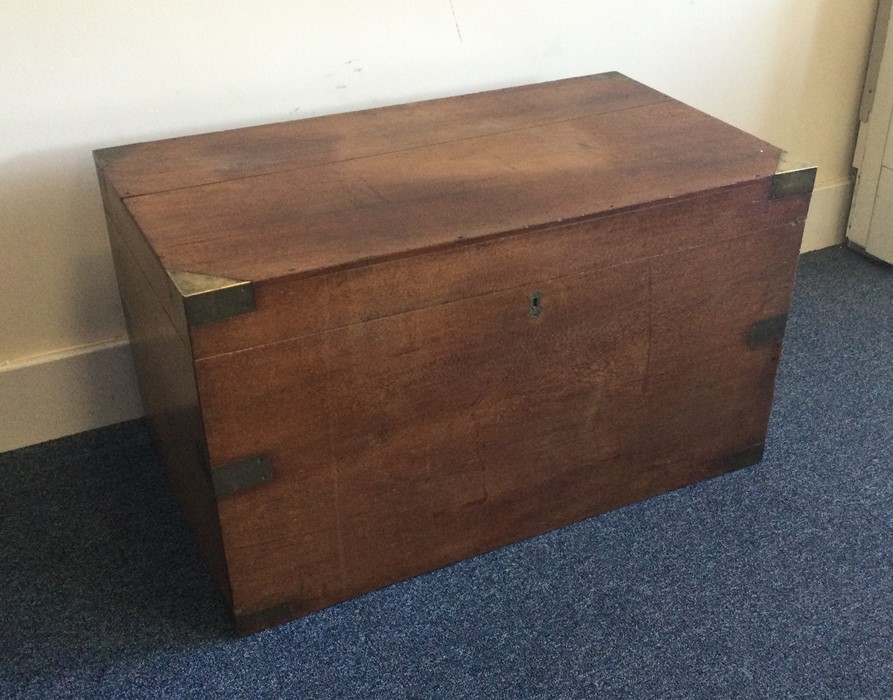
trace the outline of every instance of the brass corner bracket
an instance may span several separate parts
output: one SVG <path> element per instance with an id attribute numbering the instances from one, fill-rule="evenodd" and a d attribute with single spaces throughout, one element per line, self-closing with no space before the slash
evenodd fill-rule
<path id="1" fill-rule="evenodd" d="M 291 602 L 284 602 L 268 608 L 246 613 L 238 613 L 234 615 L 237 634 L 242 635 L 250 634 L 271 626 L 283 623 L 296 616 L 299 611 Z"/>
<path id="2" fill-rule="evenodd" d="M 179 271 L 168 271 L 169 278 L 181 297 L 186 320 L 190 327 L 207 324 L 235 316 L 255 311 L 254 293 L 251 282 L 198 273 Z"/>
<path id="3" fill-rule="evenodd" d="M 750 326 L 747 333 L 747 346 L 752 349 L 765 345 L 781 341 L 784 336 L 788 318 L 788 314 L 780 314 L 755 321 Z"/>
<path id="4" fill-rule="evenodd" d="M 723 467 L 728 472 L 734 471 L 748 467 L 758 463 L 763 460 L 765 449 L 765 443 L 760 443 L 725 456 L 723 460 Z"/>
<path id="5" fill-rule="evenodd" d="M 799 161 L 783 150 L 780 154 L 775 174 L 772 179 L 771 194 L 772 199 L 781 199 L 792 196 L 811 193 L 814 188 L 817 170 L 816 166 Z"/>
<path id="6" fill-rule="evenodd" d="M 212 467 L 211 471 L 212 483 L 217 498 L 222 498 L 251 489 L 269 482 L 273 477 L 273 466 L 268 456 L 261 454 Z"/>

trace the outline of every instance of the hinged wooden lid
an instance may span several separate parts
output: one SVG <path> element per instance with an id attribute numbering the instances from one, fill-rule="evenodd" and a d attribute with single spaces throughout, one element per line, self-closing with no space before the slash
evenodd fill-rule
<path id="1" fill-rule="evenodd" d="M 127 146 L 97 152 L 96 157 L 109 196 L 119 197 L 168 271 L 255 282 L 293 276 L 304 277 L 576 220 L 773 176 L 780 157 L 779 149 L 619 74 L 610 73 L 411 104 Z"/>

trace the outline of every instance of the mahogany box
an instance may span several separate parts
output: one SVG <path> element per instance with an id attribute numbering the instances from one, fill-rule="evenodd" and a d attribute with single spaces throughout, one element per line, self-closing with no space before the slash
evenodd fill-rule
<path id="1" fill-rule="evenodd" d="M 815 168 L 790 165 L 781 150 L 615 72 L 442 99 L 99 150 L 95 155 L 114 259 L 147 421 L 169 479 L 242 634 L 255 631 L 441 566 L 761 460 L 780 350 Z"/>

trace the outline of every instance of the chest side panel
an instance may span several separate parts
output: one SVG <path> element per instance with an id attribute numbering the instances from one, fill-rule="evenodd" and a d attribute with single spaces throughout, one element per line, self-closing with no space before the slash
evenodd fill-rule
<path id="1" fill-rule="evenodd" d="M 237 617 L 273 608 L 291 617 L 432 568 L 755 461 L 765 436 L 780 345 L 778 334 L 752 343 L 753 322 L 786 314 L 803 220 L 769 223 L 778 211 L 764 206 L 762 217 L 733 221 L 721 240 L 567 274 L 541 275 L 530 283 L 415 309 L 242 351 L 203 358 L 196 365 L 213 466 L 261 453 L 269 457 L 274 472 L 270 483 L 222 499 L 219 505 Z M 698 220 L 698 212 L 684 204 L 664 210 L 667 221 Z M 540 313 L 532 313 L 532 296 L 539 294 Z"/>
<path id="2" fill-rule="evenodd" d="M 143 406 L 152 437 L 169 482 L 221 592 L 230 600 L 231 595 L 216 500 L 210 478 L 205 439 L 191 352 L 171 311 L 173 307 L 168 297 L 162 270 L 145 255 L 127 221 L 107 213 L 109 238 Z M 164 290 L 165 296 L 159 296 L 159 289 Z"/>

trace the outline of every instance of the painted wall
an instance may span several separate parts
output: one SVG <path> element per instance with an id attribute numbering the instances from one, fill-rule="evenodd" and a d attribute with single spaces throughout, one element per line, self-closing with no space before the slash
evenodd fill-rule
<path id="1" fill-rule="evenodd" d="M 123 324 L 90 153 L 96 147 L 335 112 L 611 70 L 620 71 L 819 164 L 819 184 L 805 246 L 819 247 L 842 240 L 861 85 L 877 0 L 401 0 L 314 2 L 307 0 L 210 0 L 135 2 L 104 0 L 8 0 L 0 4 L 0 232 L 0 451 L 138 415 Z"/>

